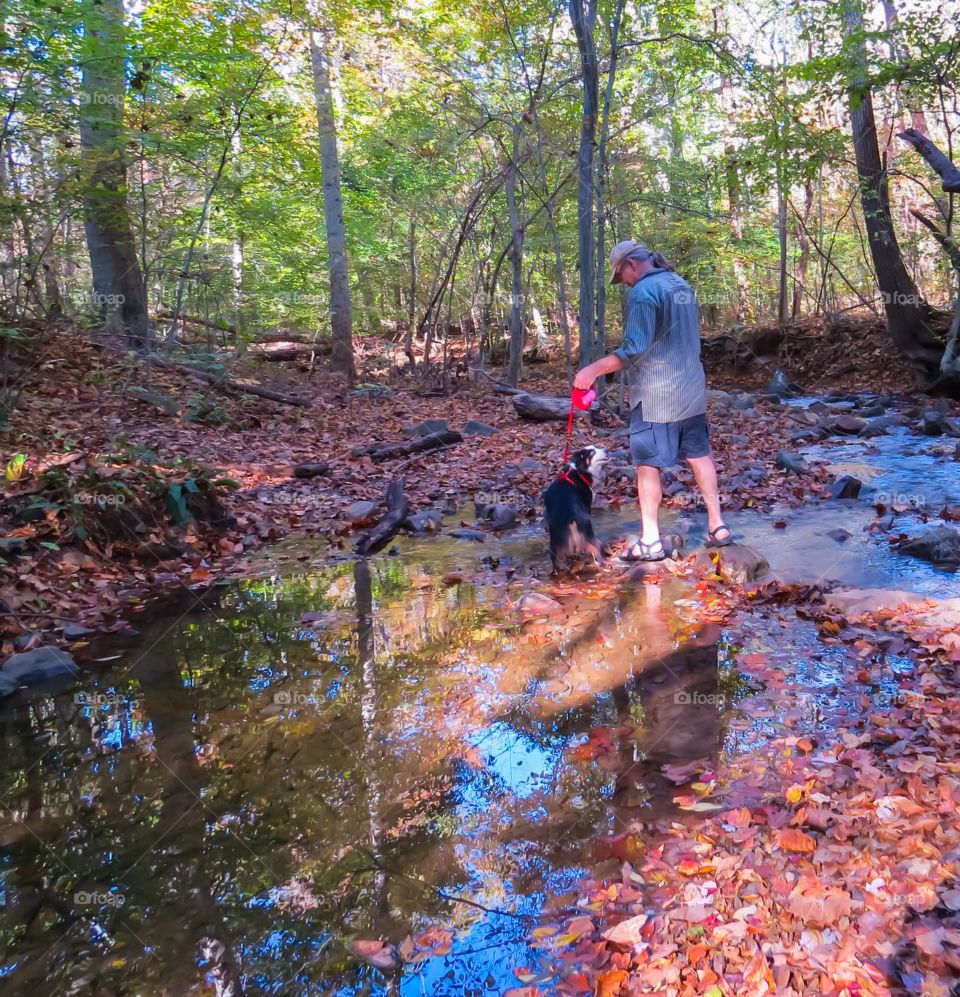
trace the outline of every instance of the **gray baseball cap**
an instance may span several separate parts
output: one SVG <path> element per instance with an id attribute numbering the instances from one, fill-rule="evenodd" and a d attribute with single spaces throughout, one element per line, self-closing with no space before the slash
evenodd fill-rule
<path id="1" fill-rule="evenodd" d="M 629 259 L 634 258 L 644 259 L 652 255 L 652 251 L 642 243 L 632 240 L 623 240 L 615 245 L 612 249 L 609 256 L 609 263 L 612 273 L 611 284 L 617 284 L 622 282 L 620 274 L 620 270 L 625 262 Z"/>

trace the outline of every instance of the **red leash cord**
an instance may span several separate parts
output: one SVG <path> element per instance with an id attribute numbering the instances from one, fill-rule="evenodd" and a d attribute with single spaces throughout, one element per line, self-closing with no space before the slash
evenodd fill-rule
<path id="1" fill-rule="evenodd" d="M 570 440 L 571 440 L 573 424 L 575 413 L 575 403 L 571 400 L 567 423 L 564 452 L 562 462 L 565 469 L 569 456 Z"/>

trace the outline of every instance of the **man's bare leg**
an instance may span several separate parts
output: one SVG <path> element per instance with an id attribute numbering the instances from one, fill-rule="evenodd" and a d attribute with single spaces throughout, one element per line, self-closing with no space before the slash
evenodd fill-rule
<path id="1" fill-rule="evenodd" d="M 723 519 L 720 500 L 717 472 L 712 456 L 708 455 L 703 457 L 688 458 L 688 462 L 693 472 L 696 482 L 705 504 L 708 518 L 708 530 L 713 531 L 725 525 Z M 720 529 L 720 535 L 715 538 L 719 540 L 725 540 L 730 536 L 729 529 L 725 532 Z"/>
<path id="2" fill-rule="evenodd" d="M 660 468 L 642 464 L 637 469 L 637 479 L 638 497 L 641 519 L 641 540 L 645 545 L 655 544 L 660 540 L 659 527 L 659 510 L 662 498 L 661 479 Z"/>

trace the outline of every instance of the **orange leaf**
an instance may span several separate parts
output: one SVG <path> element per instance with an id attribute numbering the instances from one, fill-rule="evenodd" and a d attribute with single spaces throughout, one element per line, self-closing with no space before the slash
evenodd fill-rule
<path id="1" fill-rule="evenodd" d="M 778 837 L 778 841 L 781 848 L 791 851 L 811 853 L 816 850 L 816 841 L 809 835 L 795 828 L 785 828 L 780 831 Z"/>
<path id="2" fill-rule="evenodd" d="M 617 997 L 623 984 L 628 979 L 628 972 L 621 970 L 615 970 L 599 975 L 597 983 L 598 983 L 596 997 Z"/>

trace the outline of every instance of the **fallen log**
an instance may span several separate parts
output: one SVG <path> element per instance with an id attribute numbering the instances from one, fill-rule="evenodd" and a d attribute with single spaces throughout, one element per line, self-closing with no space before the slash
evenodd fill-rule
<path id="1" fill-rule="evenodd" d="M 529 421 L 540 422 L 555 420 L 567 420 L 571 403 L 569 398 L 541 395 L 522 392 L 513 396 L 512 400 L 515 410 L 520 417 Z"/>
<path id="2" fill-rule="evenodd" d="M 479 368 L 469 368 L 472 373 L 483 376 L 493 384 L 495 392 L 510 395 L 515 395 L 525 393 L 520 389 L 506 383 L 495 379 L 485 371 Z"/>
<path id="3" fill-rule="evenodd" d="M 197 316 L 189 316 L 181 314 L 178 320 L 183 323 L 197 325 L 217 331 L 225 332 L 231 334 L 236 334 L 236 326 L 225 322 L 205 319 Z M 157 319 L 162 319 L 173 320 L 175 316 L 173 311 L 163 310 L 157 312 Z"/>
<path id="4" fill-rule="evenodd" d="M 408 441 L 393 443 L 380 442 L 350 451 L 353 457 L 370 456 L 375 463 L 421 453 L 456 444 L 463 441 L 463 437 L 461 433 L 451 430 L 434 433 Z"/>
<path id="5" fill-rule="evenodd" d="M 312 402 L 308 399 L 286 394 L 258 385 L 250 385 L 158 357 L 153 355 L 143 358 L 148 362 L 159 367 L 179 371 L 211 385 L 217 390 L 227 393 L 240 393 L 253 395 L 283 404 L 306 407 L 312 407 Z"/>
<path id="6" fill-rule="evenodd" d="M 270 348 L 271 344 L 264 344 L 264 346 L 254 346 L 249 349 L 246 354 L 248 358 L 271 362 L 280 362 L 307 358 L 314 355 L 322 355 L 325 351 L 321 348 L 308 345 L 290 344 L 279 345 L 275 348 Z M 329 347 L 325 352 L 329 353 L 333 351 Z"/>
<path id="7" fill-rule="evenodd" d="M 377 552 L 387 545 L 398 532 L 409 514 L 409 503 L 404 491 L 404 482 L 402 476 L 395 476 L 388 485 L 385 496 L 387 512 L 374 527 L 357 541 L 355 548 L 358 554 L 365 555 Z"/>

